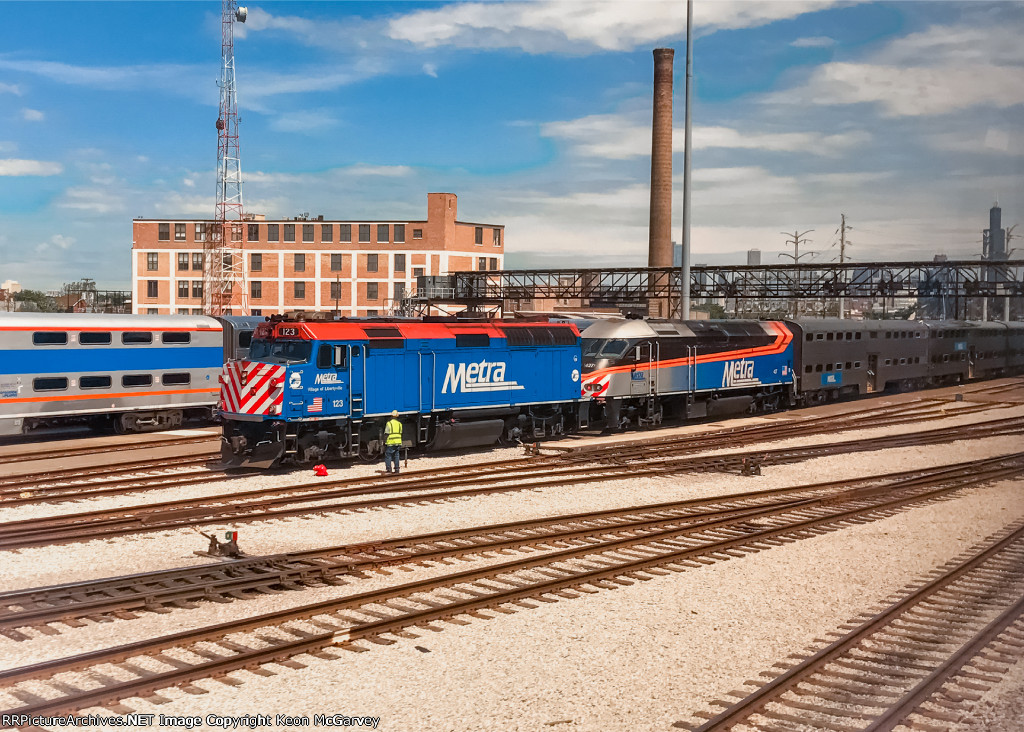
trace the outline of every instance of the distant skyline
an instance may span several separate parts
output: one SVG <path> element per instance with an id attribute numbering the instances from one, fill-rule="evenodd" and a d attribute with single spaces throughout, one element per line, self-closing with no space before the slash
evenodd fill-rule
<path id="1" fill-rule="evenodd" d="M 653 48 L 675 48 L 675 134 L 673 240 L 681 240 L 685 0 L 538 0 L 534 2 L 247 2 L 248 21 L 235 27 L 244 209 L 274 218 L 309 213 L 335 219 L 424 219 L 428 191 L 457 193 L 460 220 L 506 224 L 507 267 L 643 266 L 647 260 Z M 784 231 L 812 229 L 806 249 L 822 262 L 837 260 L 840 213 L 846 213 L 853 261 L 977 257 L 990 206 L 998 199 L 1006 228 L 1024 220 L 1024 3 L 975 1 L 695 0 L 692 238 L 695 263 L 743 264 L 749 248 L 761 249 L 763 263 L 787 262 Z M 132 218 L 213 218 L 214 210 L 221 5 L 211 2 L 3 2 L 0 29 L 0 278 L 43 290 L 87 276 L 104 289 L 128 289 Z M 1024 226 L 1009 245 L 1024 243 Z"/>

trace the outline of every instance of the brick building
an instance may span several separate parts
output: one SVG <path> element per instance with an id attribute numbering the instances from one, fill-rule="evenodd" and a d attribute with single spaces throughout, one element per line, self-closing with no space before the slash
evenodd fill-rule
<path id="1" fill-rule="evenodd" d="M 294 310 L 338 310 L 342 316 L 388 315 L 404 295 L 415 289 L 416 277 L 446 274 L 452 271 L 500 270 L 503 266 L 504 226 L 457 221 L 457 195 L 448 193 L 428 193 L 426 221 L 350 221 L 326 220 L 322 217 L 268 220 L 260 215 L 249 215 L 243 225 L 243 241 L 236 244 L 243 253 L 247 304 L 251 315 L 268 315 Z M 207 221 L 199 220 L 134 219 L 133 224 L 132 265 L 133 312 L 144 314 L 201 314 L 203 305 L 203 259 Z"/>

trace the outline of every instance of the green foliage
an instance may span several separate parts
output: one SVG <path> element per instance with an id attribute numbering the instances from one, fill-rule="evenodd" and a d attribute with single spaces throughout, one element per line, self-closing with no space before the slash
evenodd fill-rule
<path id="1" fill-rule="evenodd" d="M 19 309 L 28 311 L 51 312 L 58 312 L 59 308 L 55 299 L 40 291 L 32 290 L 23 290 L 14 295 L 15 301 L 24 303 Z"/>
<path id="2" fill-rule="evenodd" d="M 725 307 L 713 302 L 709 301 L 692 306 L 693 311 L 707 312 L 710 319 L 723 319 L 727 317 Z"/>

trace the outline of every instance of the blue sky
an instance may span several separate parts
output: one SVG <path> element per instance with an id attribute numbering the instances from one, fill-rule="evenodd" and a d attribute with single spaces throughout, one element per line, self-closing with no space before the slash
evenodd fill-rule
<path id="1" fill-rule="evenodd" d="M 279 218 L 307 212 L 341 219 L 424 218 L 428 190 L 458 193 L 460 219 L 506 224 L 507 267 L 644 265 L 647 251 L 653 47 L 676 48 L 674 238 L 681 230 L 685 2 L 681 0 L 537 0 L 533 2 L 253 2 L 235 36 L 245 210 Z M 820 261 L 836 260 L 840 213 L 847 215 L 853 260 L 930 258 L 936 252 L 963 259 L 980 252 L 981 232 L 998 197 L 1006 227 L 1024 218 L 1024 4 L 1000 2 L 876 2 L 695 0 L 692 239 L 696 263 L 743 263 L 747 248 L 760 248 L 765 262 L 784 261 L 785 231 L 807 231 Z M 0 277 L 44 290 L 84 276 L 112 289 L 128 287 L 132 217 L 212 217 L 214 208 L 221 3 L 213 2 L 0 2 Z"/>

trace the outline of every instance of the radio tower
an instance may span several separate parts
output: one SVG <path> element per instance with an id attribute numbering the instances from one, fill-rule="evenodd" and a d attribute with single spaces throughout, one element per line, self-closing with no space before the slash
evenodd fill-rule
<path id="1" fill-rule="evenodd" d="M 215 219 L 208 228 L 204 252 L 204 311 L 210 315 L 248 315 L 243 246 L 243 208 L 238 126 L 236 85 L 233 48 L 233 27 L 235 20 L 244 23 L 247 13 L 245 6 L 236 6 L 236 0 L 222 0 L 222 66 L 221 70 L 219 114 L 216 125 L 218 132 L 218 153 L 216 206 Z"/>

